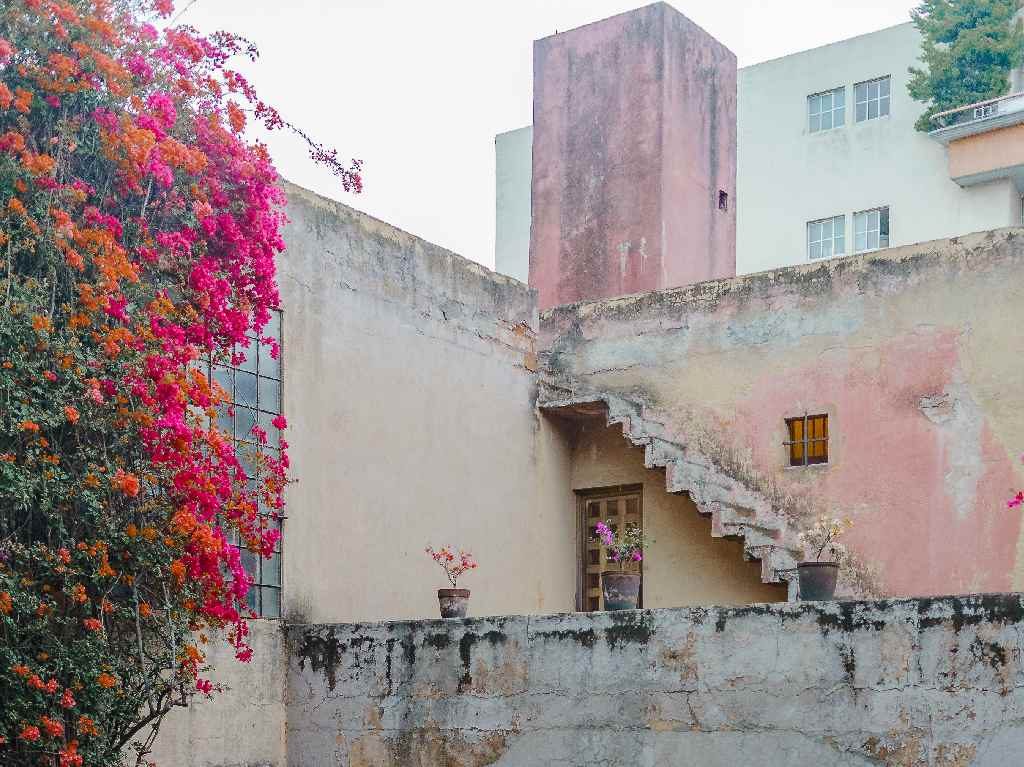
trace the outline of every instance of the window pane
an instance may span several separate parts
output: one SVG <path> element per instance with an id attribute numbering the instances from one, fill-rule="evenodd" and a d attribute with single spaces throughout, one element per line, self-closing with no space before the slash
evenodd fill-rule
<path id="1" fill-rule="evenodd" d="M 253 439 L 251 432 L 253 426 L 256 422 L 256 415 L 254 410 L 242 407 L 236 407 L 235 411 L 235 439 Z"/>
<path id="2" fill-rule="evenodd" d="M 275 553 L 271 557 L 267 558 L 262 561 L 262 568 L 261 583 L 265 585 L 279 585 L 281 581 L 281 562 L 279 553 Z"/>
<path id="3" fill-rule="evenodd" d="M 874 119 L 878 117 L 878 102 L 874 100 L 867 102 L 867 119 Z"/>
<path id="4" fill-rule="evenodd" d="M 825 112 L 821 116 L 820 121 L 821 129 L 823 130 L 832 128 L 832 112 Z"/>
<path id="5" fill-rule="evenodd" d="M 881 97 L 885 97 L 889 96 L 890 92 L 890 78 L 886 77 L 879 81 L 879 94 Z"/>
<path id="6" fill-rule="evenodd" d="M 864 233 L 857 233 L 855 236 L 855 252 L 861 252 L 867 250 L 867 235 Z"/>
<path id="7" fill-rule="evenodd" d="M 271 312 L 271 317 L 262 332 L 263 337 L 271 337 L 280 340 L 281 336 L 281 312 L 276 310 Z"/>
<path id="8" fill-rule="evenodd" d="M 809 244 L 808 249 L 808 255 L 809 259 L 816 259 L 821 258 L 821 242 L 816 242 Z"/>
<path id="9" fill-rule="evenodd" d="M 825 220 L 820 223 L 821 231 L 821 239 L 828 240 L 832 238 L 832 220 Z"/>
<path id="10" fill-rule="evenodd" d="M 889 232 L 889 210 L 887 206 L 879 211 L 879 226 L 881 234 L 888 236 Z"/>
<path id="11" fill-rule="evenodd" d="M 842 108 L 845 103 L 845 88 L 839 88 L 833 92 L 833 104 L 834 108 Z"/>
<path id="12" fill-rule="evenodd" d="M 855 214 L 854 223 L 854 231 L 858 234 L 865 232 L 867 228 L 867 217 L 865 213 Z"/>
<path id="13" fill-rule="evenodd" d="M 823 241 L 821 245 L 821 258 L 830 258 L 832 255 L 832 243 L 831 239 Z"/>
<path id="14" fill-rule="evenodd" d="M 812 115 L 818 115 L 821 111 L 821 96 L 811 96 L 809 99 L 809 113 Z"/>
<path id="15" fill-rule="evenodd" d="M 878 98 L 879 94 L 879 85 L 877 81 L 867 83 L 867 98 L 870 100 Z"/>
<path id="16" fill-rule="evenodd" d="M 890 101 L 888 97 L 887 97 L 880 100 L 879 105 L 879 112 L 880 116 L 885 116 L 889 114 L 889 105 Z"/>
<path id="17" fill-rule="evenodd" d="M 840 127 L 844 125 L 845 121 L 845 111 L 843 107 L 839 107 L 834 113 L 833 124 L 834 122 L 834 127 Z"/>
<path id="18" fill-rule="evenodd" d="M 216 426 L 230 437 L 232 433 L 232 418 L 228 411 L 230 406 L 226 404 L 217 408 L 217 413 Z"/>
<path id="19" fill-rule="evenodd" d="M 816 222 L 812 222 L 808 224 L 808 242 L 815 242 L 820 241 L 821 238 L 820 223 Z"/>
<path id="20" fill-rule="evenodd" d="M 244 355 L 245 359 L 239 362 L 238 367 L 243 370 L 256 372 L 257 357 L 254 343 L 250 343 L 249 347 L 244 347 L 240 345 L 235 345 L 235 354 Z"/>
<path id="21" fill-rule="evenodd" d="M 271 357 L 271 349 L 269 345 L 265 344 L 260 344 L 258 350 L 258 355 L 259 375 L 275 378 L 280 378 L 280 359 L 275 359 Z"/>
<path id="22" fill-rule="evenodd" d="M 280 589 L 263 587 L 262 591 L 262 605 L 261 616 L 274 618 L 279 617 L 281 608 L 280 601 Z"/>
<path id="23" fill-rule="evenodd" d="M 241 371 L 237 371 L 235 378 L 235 397 L 234 401 L 238 404 L 251 407 L 257 406 L 257 378 L 255 374 Z"/>
<path id="24" fill-rule="evenodd" d="M 855 118 L 857 122 L 861 122 L 867 119 L 867 103 L 859 102 L 856 106 L 856 113 Z"/>
<path id="25" fill-rule="evenodd" d="M 878 234 L 877 230 L 873 230 L 868 232 L 867 237 L 867 249 L 871 250 L 878 249 Z"/>
<path id="26" fill-rule="evenodd" d="M 279 447 L 280 432 L 277 428 L 273 426 L 272 421 L 276 416 L 272 413 L 264 412 L 260 412 L 258 416 L 259 424 L 267 434 L 267 445 L 273 447 Z"/>
<path id="27" fill-rule="evenodd" d="M 861 84 L 855 85 L 855 101 L 859 103 L 866 101 L 867 97 L 866 84 Z"/>
<path id="28" fill-rule="evenodd" d="M 276 380 L 259 377 L 259 408 L 262 410 L 278 413 L 280 412 L 280 383 Z"/>
<path id="29" fill-rule="evenodd" d="M 841 255 L 845 253 L 845 239 L 843 234 L 839 234 L 836 238 L 834 242 L 834 255 Z"/>
<path id="30" fill-rule="evenodd" d="M 820 117 L 815 115 L 810 117 L 809 122 L 809 128 L 810 132 L 816 132 L 820 130 Z"/>
<path id="31" fill-rule="evenodd" d="M 246 548 L 242 548 L 239 553 L 244 570 L 252 579 L 256 580 L 258 574 L 257 569 L 258 563 L 258 559 L 257 555 Z"/>
<path id="32" fill-rule="evenodd" d="M 231 369 L 220 365 L 214 365 L 212 373 L 213 381 L 222 387 L 229 399 L 232 395 L 232 373 Z"/>

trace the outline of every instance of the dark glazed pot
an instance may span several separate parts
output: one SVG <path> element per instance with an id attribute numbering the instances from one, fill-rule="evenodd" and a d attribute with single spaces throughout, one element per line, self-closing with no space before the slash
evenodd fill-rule
<path id="1" fill-rule="evenodd" d="M 798 564 L 800 596 L 801 601 L 823 601 L 833 599 L 835 594 L 839 565 L 834 562 L 802 562 Z"/>
<path id="2" fill-rule="evenodd" d="M 437 590 L 440 609 L 441 618 L 462 618 L 466 617 L 470 594 L 470 590 L 466 589 L 460 589 L 445 588 Z"/>
<path id="3" fill-rule="evenodd" d="M 620 610 L 629 610 L 637 608 L 641 578 L 640 574 L 620 571 L 606 571 L 601 573 L 601 578 L 604 603 L 604 609 L 609 611 Z"/>

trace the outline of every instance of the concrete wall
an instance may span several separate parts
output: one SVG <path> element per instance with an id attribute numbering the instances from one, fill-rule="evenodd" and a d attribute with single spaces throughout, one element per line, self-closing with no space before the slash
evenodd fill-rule
<path id="1" fill-rule="evenodd" d="M 290 620 L 339 621 L 436 615 L 436 588 L 447 585 L 442 570 L 423 553 L 426 545 L 460 544 L 475 553 L 481 567 L 463 580 L 474 592 L 471 610 L 478 614 L 571 609 L 574 590 L 573 572 L 563 565 L 573 556 L 572 498 L 567 479 L 567 446 L 536 412 L 535 299 L 527 287 L 349 208 L 290 186 L 286 246 L 280 268 L 284 314 L 284 389 L 293 475 L 299 480 L 287 490 L 288 518 L 284 530 L 284 616 Z"/>
<path id="2" fill-rule="evenodd" d="M 1005 230 L 696 285 L 689 288 L 556 308 L 542 317 L 541 340 L 550 368 L 588 387 L 644 402 L 651 419 L 666 424 L 672 441 L 696 445 L 738 477 L 776 497 L 799 520 L 819 512 L 851 517 L 857 523 L 847 537 L 851 548 L 878 571 L 878 582 L 885 594 L 908 595 L 1020 589 L 1024 584 L 1024 545 L 1019 515 L 1004 508 L 1011 489 L 1024 484 L 1019 457 L 1024 445 L 1024 331 L 1018 321 L 1020 275 L 1024 266 L 1024 237 L 1020 230 Z M 827 412 L 830 426 L 829 464 L 804 468 L 787 467 L 785 417 Z"/>
<path id="3" fill-rule="evenodd" d="M 228 765 L 252 767 L 284 767 L 288 764 L 286 756 L 286 735 L 285 680 L 287 665 L 283 627 L 279 620 L 255 620 L 250 623 L 250 641 L 255 654 L 249 664 L 235 660 L 233 651 L 224 643 L 210 645 L 207 659 L 214 670 L 207 675 L 225 688 L 209 700 L 197 699 L 188 709 L 175 709 L 165 718 L 150 759 L 160 767 L 224 767 Z"/>
<path id="4" fill-rule="evenodd" d="M 994 767 L 1017 763 L 1024 744 L 1024 700 L 1021 667 L 1024 608 L 1020 594 L 859 603 L 812 603 L 447 621 L 290 628 L 288 764 L 292 767 L 376 767 L 661 765 L 801 767 L 868 765 Z"/>
<path id="5" fill-rule="evenodd" d="M 712 536 L 710 519 L 701 516 L 687 496 L 667 493 L 664 471 L 644 468 L 644 451 L 627 442 L 620 427 L 606 427 L 602 422 L 583 422 L 577 426 L 572 438 L 572 490 L 583 490 L 620 485 L 642 485 L 643 525 L 650 542 L 645 552 L 643 583 L 644 607 L 652 608 L 715 604 L 724 605 L 787 600 L 785 586 L 762 584 L 758 563 L 744 561 L 742 543 Z"/>
<path id="6" fill-rule="evenodd" d="M 1020 197 L 1008 179 L 964 190 L 951 180 L 944 147 L 912 127 L 924 109 L 907 94 L 908 66 L 919 66 L 920 35 L 910 22 L 894 27 L 745 68 L 739 72 L 738 196 L 737 269 L 741 274 L 808 261 L 806 225 L 809 221 L 846 214 L 846 253 L 853 251 L 852 213 L 886 205 L 890 207 L 891 245 L 896 246 L 1020 224 L 1019 202 L 1012 217 L 1002 198 Z M 808 131 L 807 96 L 842 86 L 846 87 L 846 118 L 844 127 L 812 133 Z M 886 75 L 891 75 L 891 111 L 888 117 L 855 123 L 853 84 Z"/>
<path id="7" fill-rule="evenodd" d="M 528 274 L 531 213 L 532 126 L 522 128 L 498 134 L 495 138 L 496 180 L 496 218 L 495 271 L 527 283 Z"/>
<path id="8" fill-rule="evenodd" d="M 706 32 L 664 3 L 658 3 L 534 42 L 534 103 L 530 285 L 537 288 L 541 308 L 588 298 L 598 298 L 683 284 L 735 273 L 735 208 L 719 209 L 718 190 L 734 197 L 736 57 Z"/>

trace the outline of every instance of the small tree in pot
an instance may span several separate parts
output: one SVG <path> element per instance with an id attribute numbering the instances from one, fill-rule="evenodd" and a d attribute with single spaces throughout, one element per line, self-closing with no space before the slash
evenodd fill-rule
<path id="1" fill-rule="evenodd" d="M 850 519 L 842 520 L 821 515 L 810 529 L 799 534 L 798 539 L 806 554 L 812 551 L 814 559 L 800 562 L 798 566 L 800 593 L 801 600 L 808 601 L 830 600 L 834 597 L 839 569 L 847 557 L 846 549 L 837 539 L 854 524 Z"/>
<path id="2" fill-rule="evenodd" d="M 641 528 L 635 524 L 625 525 L 623 529 L 615 532 L 607 522 L 598 522 L 595 527 L 597 537 L 607 551 L 608 561 L 618 564 L 619 569 L 601 572 L 601 577 L 604 606 L 606 610 L 637 609 L 641 577 L 639 572 L 625 570 L 626 566 L 640 563 L 643 558 L 644 539 Z"/>
<path id="3" fill-rule="evenodd" d="M 440 588 L 437 593 L 439 602 L 441 618 L 464 618 L 467 613 L 470 590 L 457 588 L 457 579 L 468 570 L 477 568 L 477 564 L 470 553 L 459 549 L 457 555 L 452 547 L 446 546 L 439 550 L 435 550 L 429 546 L 424 549 L 444 570 L 452 588 Z"/>

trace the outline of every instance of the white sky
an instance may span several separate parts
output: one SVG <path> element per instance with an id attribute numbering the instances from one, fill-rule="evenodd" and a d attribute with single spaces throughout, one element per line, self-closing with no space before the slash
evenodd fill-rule
<path id="1" fill-rule="evenodd" d="M 241 68 L 283 115 L 346 156 L 364 159 L 365 191 L 360 195 L 345 194 L 330 173 L 307 160 L 302 143 L 281 133 L 265 136 L 280 172 L 289 180 L 341 201 L 485 265 L 494 266 L 494 134 L 532 123 L 532 40 L 643 5 L 641 0 L 360 0 L 199 0 L 180 19 L 208 32 L 224 28 L 257 42 L 262 54 L 258 64 Z M 737 53 L 740 67 L 907 21 L 914 3 L 907 0 L 674 0 L 671 4 Z"/>

